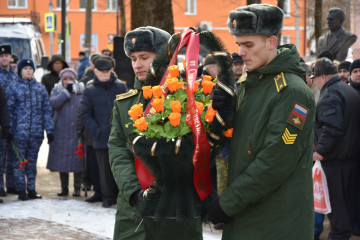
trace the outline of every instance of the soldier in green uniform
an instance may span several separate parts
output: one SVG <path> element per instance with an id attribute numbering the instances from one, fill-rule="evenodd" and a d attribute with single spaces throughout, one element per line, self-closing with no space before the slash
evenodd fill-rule
<path id="1" fill-rule="evenodd" d="M 128 149 L 127 144 L 129 137 L 133 130 L 133 126 L 127 128 L 124 126 L 130 122 L 130 117 L 127 113 L 133 105 L 139 103 L 144 104 L 145 100 L 142 94 L 141 90 L 149 70 L 150 65 L 156 56 L 156 53 L 162 44 L 167 43 L 170 37 L 170 34 L 160 29 L 152 27 L 141 27 L 127 33 L 125 37 L 124 46 L 125 53 L 131 60 L 134 71 L 136 76 L 134 86 L 134 90 L 124 94 L 118 95 L 114 105 L 111 131 L 108 143 L 110 164 L 114 177 L 119 189 L 119 193 L 117 201 L 117 207 L 116 220 L 114 234 L 114 239 L 119 240 L 132 239 L 130 240 L 145 239 L 144 224 L 141 224 L 141 219 L 136 213 L 136 202 L 141 196 L 141 187 L 135 170 L 133 153 Z"/>
<path id="2" fill-rule="evenodd" d="M 220 196 L 211 203 L 208 217 L 213 223 L 225 222 L 222 239 L 226 240 L 235 239 L 258 240 L 268 239 L 285 240 L 309 240 L 313 239 L 314 214 L 312 184 L 312 170 L 313 132 L 315 113 L 315 104 L 313 95 L 305 83 L 305 72 L 299 64 L 300 58 L 295 46 L 291 44 L 277 47 L 279 40 L 277 36 L 281 32 L 283 23 L 283 11 L 277 7 L 263 4 L 255 4 L 237 8 L 229 13 L 228 26 L 239 47 L 239 54 L 245 62 L 248 76 L 237 91 L 237 102 L 233 124 L 233 135 L 230 146 L 228 187 Z M 217 108 L 220 115 L 230 99 L 222 89 L 214 90 L 213 107 Z"/>

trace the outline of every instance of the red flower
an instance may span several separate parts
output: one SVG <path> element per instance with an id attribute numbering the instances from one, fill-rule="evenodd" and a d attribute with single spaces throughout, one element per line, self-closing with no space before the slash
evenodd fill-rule
<path id="1" fill-rule="evenodd" d="M 83 148 L 83 144 L 79 144 L 77 147 L 77 151 L 74 153 L 80 158 L 84 158 L 85 154 L 84 156 Z"/>

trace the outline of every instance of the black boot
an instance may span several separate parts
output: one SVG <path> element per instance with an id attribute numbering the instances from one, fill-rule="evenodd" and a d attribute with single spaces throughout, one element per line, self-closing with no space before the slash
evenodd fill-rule
<path id="1" fill-rule="evenodd" d="M 42 196 L 38 194 L 35 190 L 28 190 L 28 197 L 31 199 L 41 199 L 42 197 Z"/>
<path id="2" fill-rule="evenodd" d="M 97 202 L 101 202 L 102 200 L 102 195 L 100 193 L 96 193 L 91 197 L 84 200 L 87 202 L 92 203 Z"/>
<path id="3" fill-rule="evenodd" d="M 4 189 L 0 189 L 0 196 L 7 196 L 6 191 L 5 193 Z"/>
<path id="4" fill-rule="evenodd" d="M 0 199 L 0 203 L 3 203 L 3 201 L 4 200 Z"/>
<path id="5" fill-rule="evenodd" d="M 73 197 L 80 197 L 80 188 L 75 188 L 74 190 Z"/>
<path id="6" fill-rule="evenodd" d="M 18 194 L 15 188 L 11 187 L 7 187 L 7 194 Z"/>
<path id="7" fill-rule="evenodd" d="M 67 187 L 63 188 L 62 189 L 60 192 L 58 192 L 57 196 L 68 196 L 69 195 L 69 191 Z"/>
<path id="8" fill-rule="evenodd" d="M 27 194 L 26 195 L 26 191 L 18 191 L 18 200 L 24 201 L 29 200 L 29 198 Z"/>
<path id="9" fill-rule="evenodd" d="M 60 172 L 59 175 L 60 173 L 61 188 L 62 190 L 56 195 L 59 196 L 67 196 L 69 195 L 68 184 L 69 179 L 69 175 L 68 173 L 64 173 Z"/>

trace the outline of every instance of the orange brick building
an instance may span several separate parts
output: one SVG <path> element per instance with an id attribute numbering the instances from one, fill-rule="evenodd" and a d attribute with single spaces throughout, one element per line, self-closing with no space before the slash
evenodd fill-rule
<path id="1" fill-rule="evenodd" d="M 229 52 L 237 51 L 237 47 L 234 42 L 234 38 L 230 34 L 226 24 L 229 11 L 246 4 L 246 0 L 172 0 L 174 20 L 175 32 L 180 31 L 187 27 L 200 27 L 210 29 L 223 40 Z M 59 46 L 61 27 L 61 0 L 5 0 L 0 1 L 0 15 L 27 14 L 34 11 L 40 15 L 40 20 L 39 24 L 48 55 L 50 51 L 49 34 L 44 32 L 44 14 L 49 12 L 49 3 L 52 1 L 54 6 L 53 11 L 57 16 L 57 30 L 54 34 L 53 41 L 53 54 L 60 52 Z M 99 52 L 105 48 L 112 48 L 112 36 L 116 34 L 116 4 L 117 0 L 93 0 L 94 4 L 92 18 L 92 50 Z M 285 0 L 285 11 L 284 26 L 282 34 L 282 43 L 293 43 L 297 45 L 300 55 L 302 56 L 306 55 L 306 8 L 304 0 Z M 82 46 L 84 42 L 85 28 L 85 8 L 86 0 L 67 0 L 69 3 L 67 7 L 67 19 L 71 24 L 70 45 L 70 53 L 71 59 L 77 59 L 78 52 L 82 50 Z M 130 0 L 125 0 L 125 12 L 127 24 L 127 30 L 130 30 Z M 277 5 L 277 0 L 262 0 L 262 3 Z M 295 16 L 299 16 L 296 20 Z"/>

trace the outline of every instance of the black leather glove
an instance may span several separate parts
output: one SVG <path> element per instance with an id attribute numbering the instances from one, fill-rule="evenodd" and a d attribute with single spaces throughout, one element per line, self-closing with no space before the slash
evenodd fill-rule
<path id="1" fill-rule="evenodd" d="M 220 88 L 216 88 L 213 93 L 212 109 L 217 110 L 224 106 L 228 98 L 231 97 L 231 96 L 222 89 Z"/>
<path id="2" fill-rule="evenodd" d="M 143 189 L 139 190 L 133 193 L 130 198 L 129 201 L 130 205 L 133 206 L 135 205 L 142 200 L 143 196 L 143 190 L 141 190 Z"/>
<path id="3" fill-rule="evenodd" d="M 231 217 L 226 214 L 222 209 L 219 203 L 219 198 L 217 197 L 210 203 L 209 208 L 208 214 L 207 218 L 214 224 L 221 223 L 228 223 L 231 219 Z"/>
<path id="4" fill-rule="evenodd" d="M 73 84 L 68 84 L 66 88 L 70 94 L 73 90 Z"/>
<path id="5" fill-rule="evenodd" d="M 47 134 L 48 144 L 50 144 L 54 139 L 54 135 L 51 133 L 49 134 Z"/>

